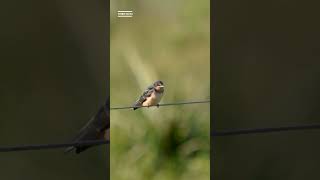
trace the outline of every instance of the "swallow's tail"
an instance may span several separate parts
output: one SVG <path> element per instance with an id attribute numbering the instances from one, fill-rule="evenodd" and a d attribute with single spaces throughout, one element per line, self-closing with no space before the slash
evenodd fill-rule
<path id="1" fill-rule="evenodd" d="M 139 108 L 140 104 L 138 101 L 137 102 L 133 104 L 133 110 L 135 110 Z"/>

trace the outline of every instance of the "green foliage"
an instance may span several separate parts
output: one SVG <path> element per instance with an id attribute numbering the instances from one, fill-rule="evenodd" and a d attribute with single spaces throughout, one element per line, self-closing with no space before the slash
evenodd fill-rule
<path id="1" fill-rule="evenodd" d="M 157 1 L 153 3 L 145 1 L 131 2 L 129 6 L 125 6 L 127 1 L 115 1 L 111 2 L 111 81 L 110 85 L 111 107 L 131 105 L 141 94 L 143 90 L 155 80 L 162 80 L 165 85 L 165 94 L 161 102 L 175 102 L 206 99 L 210 98 L 210 82 L 209 23 L 209 0 L 195 1 Z M 123 180 L 130 179 L 134 180 L 191 179 L 209 179 L 210 171 L 210 113 L 208 104 L 173 106 L 154 108 L 146 108 L 135 110 L 121 110 L 111 111 L 111 138 L 110 153 L 111 179 Z M 118 18 L 114 16 L 117 10 L 134 10 L 133 18 Z"/>

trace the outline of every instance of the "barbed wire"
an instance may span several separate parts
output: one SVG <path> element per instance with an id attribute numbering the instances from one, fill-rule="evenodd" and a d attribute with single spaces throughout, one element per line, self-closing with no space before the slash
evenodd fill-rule
<path id="1" fill-rule="evenodd" d="M 183 102 L 167 103 L 157 105 L 149 106 L 132 106 L 116 107 L 111 107 L 110 110 L 117 110 L 126 109 L 139 108 L 154 107 L 167 106 L 180 105 L 193 104 L 208 103 L 211 101 L 209 100 L 202 100 L 198 101 L 191 101 Z"/>
<path id="2" fill-rule="evenodd" d="M 0 152 L 6 152 L 19 151 L 36 150 L 49 149 L 64 148 L 72 146 L 79 146 L 94 145 L 109 144 L 109 141 L 105 140 L 89 140 L 85 141 L 80 141 L 68 143 L 64 143 L 48 144 L 43 144 L 25 145 L 21 145 L 4 147 L 0 147 Z"/>
<path id="3" fill-rule="evenodd" d="M 213 131 L 211 132 L 211 136 L 225 136 L 240 135 L 249 134 L 268 133 L 272 133 L 286 131 L 308 130 L 313 130 L 320 129 L 320 123 L 314 123 L 310 124 L 304 124 L 287 126 L 277 127 L 260 128 L 242 129 L 227 130 Z"/>

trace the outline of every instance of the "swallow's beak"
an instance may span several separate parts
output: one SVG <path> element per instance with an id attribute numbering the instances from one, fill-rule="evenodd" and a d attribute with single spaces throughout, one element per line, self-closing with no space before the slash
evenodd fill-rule
<path id="1" fill-rule="evenodd" d="M 163 88 L 165 86 L 161 85 L 157 87 Z"/>

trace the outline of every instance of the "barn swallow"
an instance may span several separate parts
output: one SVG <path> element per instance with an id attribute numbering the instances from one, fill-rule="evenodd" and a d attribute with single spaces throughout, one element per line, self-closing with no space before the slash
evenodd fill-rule
<path id="1" fill-rule="evenodd" d="M 139 108 L 141 106 L 148 106 L 146 107 L 157 105 L 159 108 L 159 103 L 163 95 L 164 91 L 164 85 L 162 81 L 158 80 L 159 81 L 156 81 L 145 90 L 138 100 L 134 103 L 133 108 L 134 106 L 133 110 L 135 110 Z"/>
<path id="2" fill-rule="evenodd" d="M 83 128 L 79 131 L 78 135 L 74 138 L 73 142 L 85 141 L 92 140 L 110 140 L 110 128 L 109 107 L 109 100 L 107 100 L 105 104 L 101 106 L 97 113 L 91 118 Z M 65 152 L 69 152 L 74 150 L 77 154 L 93 146 L 94 145 L 83 145 L 81 146 L 73 146 L 66 148 Z"/>

